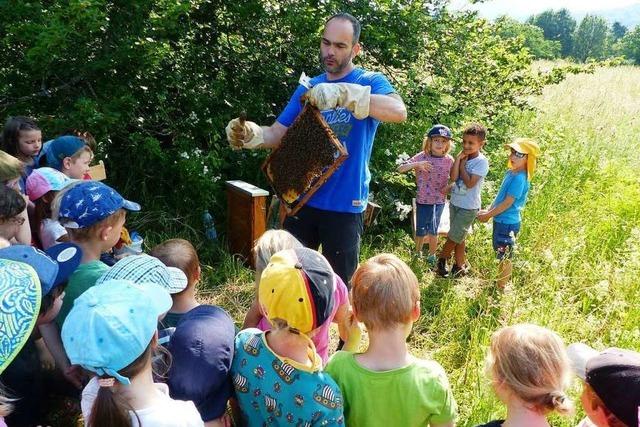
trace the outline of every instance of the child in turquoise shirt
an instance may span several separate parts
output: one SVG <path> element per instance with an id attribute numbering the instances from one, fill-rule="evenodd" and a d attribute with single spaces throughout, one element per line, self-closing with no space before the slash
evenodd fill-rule
<path id="1" fill-rule="evenodd" d="M 500 262 L 497 285 L 503 289 L 510 278 L 512 267 L 510 260 L 515 242 L 515 238 L 521 227 L 521 212 L 525 205 L 529 189 L 529 183 L 535 170 L 536 162 L 540 150 L 538 144 L 534 140 L 519 138 L 504 146 L 511 151 L 508 162 L 508 169 L 505 175 L 498 193 L 495 199 L 489 208 L 478 212 L 478 221 L 485 222 L 493 217 L 493 247 Z"/>

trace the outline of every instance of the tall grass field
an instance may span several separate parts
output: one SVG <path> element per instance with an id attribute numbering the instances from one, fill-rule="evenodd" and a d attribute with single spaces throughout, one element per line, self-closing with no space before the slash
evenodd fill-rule
<path id="1" fill-rule="evenodd" d="M 382 236 L 365 235 L 362 259 L 381 252 L 393 252 L 410 264 L 420 279 L 422 288 L 422 314 L 409 339 L 410 348 L 417 356 L 436 359 L 448 373 L 460 411 L 458 426 L 468 426 L 505 416 L 504 410 L 492 393 L 484 369 L 484 358 L 491 334 L 500 326 L 523 322 L 533 322 L 556 330 L 567 343 L 581 341 L 598 348 L 616 346 L 640 350 L 640 154 L 640 67 L 598 68 L 594 74 L 571 75 L 560 84 L 546 88 L 534 101 L 535 110 L 522 113 L 512 137 L 523 136 L 536 138 L 541 145 L 542 153 L 524 214 L 514 265 L 514 278 L 505 291 L 498 291 L 494 284 L 498 269 L 491 247 L 491 226 L 477 223 L 468 241 L 468 257 L 473 269 L 471 276 L 458 280 L 436 279 L 423 262 L 411 259 L 412 240 L 408 229 L 389 230 Z M 205 266 L 205 278 L 199 292 L 202 300 L 222 305 L 240 325 L 253 295 L 253 274 L 228 256 L 213 268 Z M 491 145 L 490 134 L 487 148 L 491 161 L 491 168 L 482 205 L 489 205 L 497 190 L 506 167 L 507 151 Z M 584 415 L 577 399 L 577 412 L 573 418 L 552 417 L 553 426 L 573 426 Z M 570 393 L 578 398 L 579 386 L 577 381 Z"/>

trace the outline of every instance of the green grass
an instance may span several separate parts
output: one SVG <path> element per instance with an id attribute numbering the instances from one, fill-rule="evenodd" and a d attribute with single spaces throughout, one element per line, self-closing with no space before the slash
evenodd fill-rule
<path id="1" fill-rule="evenodd" d="M 640 67 L 599 68 L 594 74 L 571 75 L 561 84 L 546 88 L 543 94 L 534 100 L 536 111 L 522 113 L 512 136 L 530 136 L 539 140 L 543 152 L 524 214 L 512 285 L 503 293 L 496 290 L 493 283 L 498 270 L 491 248 L 491 229 L 478 224 L 468 242 L 468 257 L 474 269 L 473 276 L 456 281 L 435 279 L 422 263 L 411 260 L 412 239 L 406 230 L 388 230 L 384 236 L 366 235 L 362 246 L 362 259 L 381 252 L 393 252 L 412 265 L 422 284 L 422 314 L 410 338 L 410 345 L 415 355 L 433 358 L 442 364 L 448 373 L 460 410 L 460 426 L 469 426 L 505 415 L 503 407 L 495 400 L 483 371 L 485 353 L 491 335 L 498 327 L 519 322 L 533 322 L 556 330 L 567 342 L 584 341 L 598 348 L 615 345 L 640 350 L 640 315 L 638 277 L 640 273 L 640 90 Z M 252 273 L 240 265 L 238 260 L 201 246 L 204 264 L 215 258 L 214 267 L 206 267 L 199 295 L 203 300 L 224 306 L 240 324 L 253 294 Z M 506 152 L 493 148 L 490 180 L 483 202 L 489 204 L 499 185 L 506 164 Z M 574 426 L 582 413 L 581 408 L 573 419 L 553 417 L 552 425 Z M 167 230 L 179 230 L 180 224 L 169 223 Z M 163 236 L 147 236 L 152 242 Z M 572 396 L 577 396 L 578 387 L 573 387 Z"/>

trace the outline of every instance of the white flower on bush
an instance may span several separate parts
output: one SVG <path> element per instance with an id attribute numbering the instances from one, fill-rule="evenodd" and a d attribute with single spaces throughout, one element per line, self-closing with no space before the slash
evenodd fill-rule
<path id="1" fill-rule="evenodd" d="M 395 161 L 396 165 L 400 165 L 406 162 L 410 157 L 406 152 L 402 152 Z"/>
<path id="2" fill-rule="evenodd" d="M 205 175 L 209 172 L 209 168 L 205 165 L 203 168 L 203 174 L 205 174 Z"/>
<path id="3" fill-rule="evenodd" d="M 412 209 L 411 205 L 405 204 L 399 201 L 395 201 L 395 204 L 396 212 L 398 212 L 399 219 L 402 220 L 406 219 L 408 215 L 412 210 Z"/>
<path id="4" fill-rule="evenodd" d="M 388 149 L 385 149 L 384 153 L 386 156 L 390 156 L 392 155 L 391 151 L 387 148 Z"/>
<path id="5" fill-rule="evenodd" d="M 182 152 L 179 154 L 181 158 L 185 159 L 189 159 L 190 157 L 188 153 L 186 152 Z"/>

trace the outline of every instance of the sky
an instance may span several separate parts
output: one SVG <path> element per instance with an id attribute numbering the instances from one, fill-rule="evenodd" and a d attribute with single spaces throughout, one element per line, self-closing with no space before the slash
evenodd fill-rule
<path id="1" fill-rule="evenodd" d="M 513 17 L 520 18 L 525 18 L 533 14 L 539 13 L 547 9 L 555 9 L 568 8 L 572 13 L 591 12 L 606 9 L 613 9 L 627 6 L 635 4 L 640 4 L 640 0 L 538 0 L 534 1 L 526 0 L 488 0 L 480 4 L 472 5 L 466 0 L 452 0 L 450 8 L 453 9 L 478 10 L 481 16 L 491 19 L 501 15 L 507 14 Z"/>

